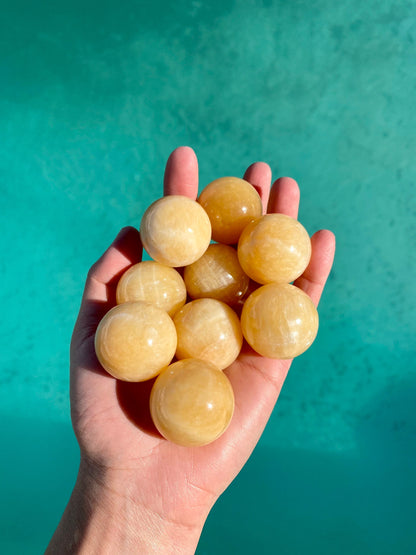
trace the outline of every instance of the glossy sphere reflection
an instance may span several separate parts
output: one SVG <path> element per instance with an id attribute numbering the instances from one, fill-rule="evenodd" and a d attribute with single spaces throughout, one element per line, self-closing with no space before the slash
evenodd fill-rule
<path id="1" fill-rule="evenodd" d="M 245 180 L 235 177 L 224 177 L 216 180 L 207 185 L 199 196 L 198 201 L 205 210 L 209 217 L 212 228 L 212 238 L 219 243 L 230 244 L 236 244 L 244 228 L 252 219 L 257 218 L 262 215 L 262 203 L 259 195 L 253 186 Z"/>
<path id="2" fill-rule="evenodd" d="M 134 265 L 125 272 L 119 280 L 116 292 L 117 304 L 132 301 L 146 301 L 166 311 L 171 317 L 180 308 L 185 304 L 187 294 L 185 284 L 180 274 L 174 269 L 165 265 L 152 261 L 143 261 Z"/>
<path id="3" fill-rule="evenodd" d="M 208 444 L 218 438 L 228 426 L 232 417 L 234 409 L 234 397 L 232 387 L 224 373 L 208 362 L 195 359 L 189 359 L 176 362 L 160 373 L 153 386 L 150 399 L 150 408 L 153 421 L 158 430 L 167 439 L 182 446 L 199 446 Z"/>
<path id="4" fill-rule="evenodd" d="M 247 225 L 240 237 L 238 245 L 238 257 L 243 270 L 255 281 L 263 284 L 275 282 L 282 283 L 290 283 L 303 273 L 309 262 L 311 255 L 311 244 L 309 236 L 306 230 L 297 220 L 282 214 L 267 214 Z"/>
<path id="5" fill-rule="evenodd" d="M 213 298 L 224 302 L 230 305 L 235 305 L 244 295 L 247 290 L 249 283 L 249 278 L 242 269 L 238 259 L 236 250 L 231 246 L 222 244 L 211 244 L 203 256 L 191 265 L 187 266 L 184 271 L 184 279 L 187 291 L 190 297 L 195 299 L 204 297 Z"/>
<path id="6" fill-rule="evenodd" d="M 141 223 L 140 232 L 143 245 L 150 256 L 156 261 L 171 267 L 181 267 L 192 263 L 200 257 L 208 247 L 211 239 L 211 227 L 209 219 L 206 213 L 198 203 L 184 196 L 170 195 L 156 201 L 145 211 Z"/>
<path id="7" fill-rule="evenodd" d="M 316 309 L 308 295 L 298 288 L 289 284 L 279 284 L 273 283 L 261 287 L 252 293 L 245 303 L 241 316 L 241 323 L 244 336 L 247 341 L 254 350 L 265 357 L 283 359 L 290 359 L 301 354 L 311 345 L 315 338 L 318 330 L 318 314 Z"/>
<path id="8" fill-rule="evenodd" d="M 235 312 L 226 304 L 214 299 L 203 298 L 195 300 L 187 304 L 175 314 L 174 319 L 178 340 L 176 355 L 177 359 L 196 358 L 212 362 L 218 369 L 223 369 L 229 366 L 237 357 L 241 349 L 243 338 L 239 319 Z"/>
<path id="9" fill-rule="evenodd" d="M 95 338 L 95 348 L 98 360 L 107 372 L 116 378 L 126 381 L 144 381 L 155 376 L 171 362 L 176 350 L 177 340 L 175 327 L 172 320 L 166 312 L 159 308 L 141 301 L 120 304 L 114 307 L 105 315 L 98 326 Z"/>

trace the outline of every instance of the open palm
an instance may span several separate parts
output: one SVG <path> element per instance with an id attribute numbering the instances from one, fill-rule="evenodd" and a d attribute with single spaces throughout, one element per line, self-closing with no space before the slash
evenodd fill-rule
<path id="1" fill-rule="evenodd" d="M 200 526 L 215 501 L 244 465 L 258 441 L 276 402 L 290 365 L 290 361 L 266 359 L 245 346 L 237 360 L 225 371 L 233 386 L 235 397 L 235 412 L 229 428 L 218 440 L 204 447 L 182 447 L 171 443 L 160 436 L 151 421 L 148 403 L 152 381 L 135 384 L 117 381 L 106 373 L 97 361 L 94 349 L 94 335 L 100 319 L 115 303 L 115 289 L 120 275 L 131 265 L 141 260 L 141 248 L 139 232 L 131 227 L 122 229 L 114 242 L 89 272 L 79 316 L 75 327 L 71 345 L 71 401 L 73 425 L 81 448 L 81 457 L 94 473 L 111 473 L 114 484 L 128 484 L 128 488 L 121 488 L 119 493 L 161 518 L 187 527 Z M 295 181 L 289 178 L 281 178 L 271 186 L 271 171 L 266 163 L 254 163 L 246 172 L 244 178 L 253 184 L 261 196 L 265 211 L 284 213 L 297 218 L 300 191 Z M 312 257 L 309 266 L 295 284 L 309 294 L 315 304 L 318 302 L 331 267 L 335 248 L 334 235 L 329 231 L 321 230 L 312 237 Z M 165 194 L 180 194 L 196 199 L 198 186 L 198 168 L 195 154 L 190 148 L 182 147 L 172 153 L 167 164 L 165 176 Z"/>

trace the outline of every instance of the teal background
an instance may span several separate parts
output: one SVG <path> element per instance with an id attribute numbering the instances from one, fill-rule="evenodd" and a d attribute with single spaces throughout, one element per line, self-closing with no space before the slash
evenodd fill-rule
<path id="1" fill-rule="evenodd" d="M 416 487 L 415 248 L 416 2 L 408 0 L 328 1 L 195 1 L 71 0 L 37 2 L 0 0 L 0 165 L 2 244 L 0 416 L 1 420 L 0 495 L 0 553 L 8 554 L 42 553 L 56 527 L 75 480 L 79 453 L 70 425 L 68 393 L 68 346 L 87 271 L 124 224 L 138 227 L 144 208 L 161 194 L 164 165 L 171 150 L 184 143 L 193 147 L 199 157 L 201 187 L 220 175 L 241 175 L 251 162 L 262 159 L 270 164 L 275 178 L 288 174 L 298 181 L 302 191 L 300 219 L 311 234 L 322 226 L 336 232 L 338 249 L 334 268 L 320 307 L 321 327 L 316 343 L 294 363 L 268 427 L 246 467 L 212 510 L 201 538 L 197 554 L 408 555 L 416 553 L 415 505 Z"/>

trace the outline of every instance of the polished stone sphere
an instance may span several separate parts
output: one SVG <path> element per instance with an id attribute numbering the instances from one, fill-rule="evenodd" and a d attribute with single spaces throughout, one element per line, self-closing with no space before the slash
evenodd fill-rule
<path id="1" fill-rule="evenodd" d="M 238 245 L 238 257 L 244 272 L 257 282 L 263 284 L 276 282 L 281 283 L 290 283 L 302 274 L 308 265 L 311 255 L 311 242 L 308 234 L 304 227 L 295 219 L 283 214 L 267 214 L 249 223 L 241 234 Z"/>
<path id="2" fill-rule="evenodd" d="M 196 358 L 208 361 L 220 369 L 226 368 L 236 359 L 240 352 L 243 340 L 239 318 L 233 310 L 226 304 L 214 299 L 205 298 L 195 300 L 188 303 L 176 313 L 173 319 L 176 328 L 178 340 L 176 354 L 177 359 Z"/>
<path id="3" fill-rule="evenodd" d="M 175 353 L 177 342 L 176 330 L 172 320 L 164 310 L 143 301 L 122 303 L 114 307 L 103 317 L 98 326 L 95 337 L 95 348 L 98 360 L 105 370 L 114 377 L 121 380 L 134 382 L 145 381 L 157 375 L 162 369 L 170 364 Z"/>
<path id="4" fill-rule="evenodd" d="M 225 302 L 231 306 L 236 305 L 246 292 L 249 284 L 249 277 L 244 273 L 238 260 L 236 249 L 228 245 L 220 244 L 211 244 L 203 255 L 195 262 L 184 269 L 184 280 L 189 296 L 194 299 L 203 297 L 216 299 Z"/>
<path id="5" fill-rule="evenodd" d="M 172 195 L 161 198 L 150 205 L 143 215 L 140 228 L 141 239 L 144 247 L 153 260 L 171 267 L 181 267 L 192 263 L 203 255 L 211 241 L 211 225 L 208 217 L 201 205 L 188 197 L 177 195 Z"/>
<path id="6" fill-rule="evenodd" d="M 117 304 L 119 304 L 131 301 L 146 301 L 166 311 L 171 317 L 180 308 L 185 304 L 187 295 L 185 284 L 179 272 L 172 268 L 154 261 L 143 261 L 132 266 L 123 274 L 118 283 L 116 293 Z"/>
<path id="7" fill-rule="evenodd" d="M 226 244 L 237 244 L 240 235 L 245 227 L 252 219 L 257 218 L 262 215 L 262 203 L 259 195 L 253 186 L 245 180 L 235 177 L 222 177 L 212 182 L 205 187 L 199 196 L 198 201 L 204 209 L 208 215 L 212 226 L 212 237 L 214 241 Z"/>
<path id="8" fill-rule="evenodd" d="M 266 357 L 281 359 L 290 359 L 303 353 L 313 342 L 317 334 L 319 322 L 317 311 L 309 296 L 300 289 L 290 284 L 280 284 L 275 283 L 265 285 L 255 290 L 245 302 L 241 316 L 241 324 L 244 337 L 251 347 L 258 353 Z"/>
<path id="9" fill-rule="evenodd" d="M 227 428 L 231 420 L 234 409 L 234 396 L 232 386 L 225 374 L 210 363 L 196 359 L 184 359 L 173 364 L 161 372 L 153 386 L 150 398 L 150 410 L 154 424 L 163 437 L 175 443 L 184 446 L 201 446 L 210 443 L 219 437 Z"/>

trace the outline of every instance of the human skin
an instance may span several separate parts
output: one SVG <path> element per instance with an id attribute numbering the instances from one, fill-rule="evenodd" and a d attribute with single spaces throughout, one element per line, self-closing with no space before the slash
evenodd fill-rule
<path id="1" fill-rule="evenodd" d="M 140 234 L 135 228 L 127 227 L 122 229 L 112 244 L 89 271 L 80 310 L 71 341 L 70 387 L 72 424 L 80 447 L 80 466 L 73 492 L 57 529 L 45 554 L 162 554 L 194 554 L 205 521 L 215 502 L 237 475 L 248 459 L 263 432 L 284 383 L 291 361 L 264 358 L 245 345 L 236 361 L 225 371 L 233 386 L 235 397 L 235 412 L 228 429 L 217 441 L 202 447 L 184 447 L 173 444 L 160 436 L 151 421 L 149 409 L 149 398 L 152 382 L 128 383 L 117 381 L 103 370 L 96 357 L 94 349 L 94 335 L 100 319 L 114 305 L 117 282 L 123 272 L 141 259 Z M 278 212 L 297 218 L 299 203 L 299 187 L 293 179 L 284 177 L 271 184 L 271 170 L 267 164 L 259 162 L 251 165 L 243 177 L 259 191 L 265 212 Z M 332 265 L 335 249 L 335 237 L 329 230 L 320 230 L 312 236 L 312 257 L 303 275 L 294 283 L 306 292 L 317 306 Z M 167 163 L 164 181 L 164 193 L 185 195 L 193 199 L 197 198 L 198 180 L 198 163 L 194 151 L 188 147 L 180 147 L 171 154 Z"/>

